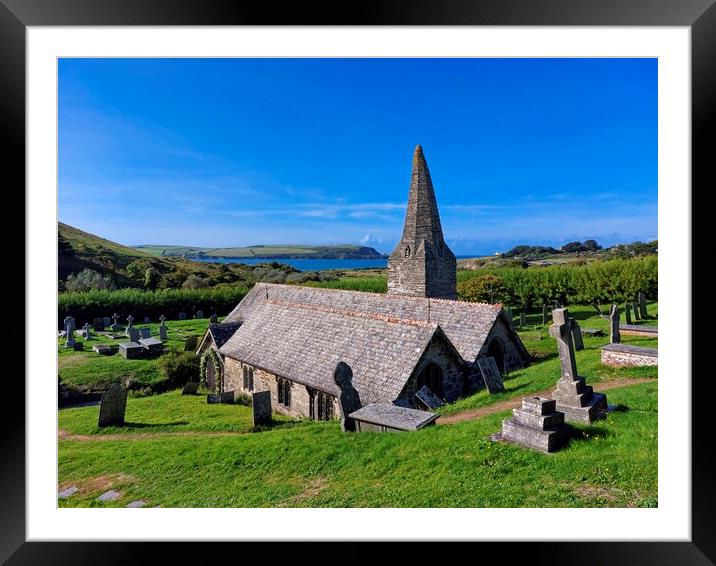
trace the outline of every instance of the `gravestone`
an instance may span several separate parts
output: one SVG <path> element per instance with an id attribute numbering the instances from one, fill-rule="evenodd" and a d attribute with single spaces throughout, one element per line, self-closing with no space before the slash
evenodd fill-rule
<path id="1" fill-rule="evenodd" d="M 71 335 L 74 331 L 76 329 L 75 320 L 73 317 L 68 315 L 64 320 L 63 323 L 64 323 L 64 327 L 68 335 Z"/>
<path id="2" fill-rule="evenodd" d="M 202 319 L 204 318 L 204 314 L 202 310 L 197 310 L 196 313 L 195 318 L 198 319 Z"/>
<path id="3" fill-rule="evenodd" d="M 99 332 L 105 330 L 105 327 L 104 318 L 94 318 L 93 321 L 92 326 L 94 330 Z"/>
<path id="4" fill-rule="evenodd" d="M 131 315 L 130 314 L 127 318 L 127 324 L 128 322 L 127 328 L 132 327 L 134 319 L 135 318 Z"/>
<path id="5" fill-rule="evenodd" d="M 233 390 L 231 391 L 225 391 L 220 394 L 221 403 L 232 404 L 235 402 L 235 394 Z"/>
<path id="6" fill-rule="evenodd" d="M 433 410 L 438 408 L 444 405 L 443 401 L 439 398 L 425 385 L 424 385 L 415 393 L 415 397 L 428 409 Z"/>
<path id="7" fill-rule="evenodd" d="M 196 394 L 198 390 L 199 384 L 198 382 L 187 382 L 182 389 L 182 395 L 194 395 Z"/>
<path id="8" fill-rule="evenodd" d="M 122 327 L 118 322 L 120 316 L 119 314 L 115 312 L 112 317 L 113 322 L 110 328 L 112 332 L 117 332 L 122 329 Z"/>
<path id="9" fill-rule="evenodd" d="M 609 317 L 610 321 L 610 343 L 620 343 L 620 332 L 619 328 L 620 324 L 619 307 L 616 305 L 612 305 L 610 309 Z"/>
<path id="10" fill-rule="evenodd" d="M 102 318 L 103 324 L 105 329 L 111 326 L 111 318 L 109 317 L 104 317 Z"/>
<path id="11" fill-rule="evenodd" d="M 82 342 L 73 342 L 73 350 L 78 351 L 83 351 L 84 347 L 84 343 Z"/>
<path id="12" fill-rule="evenodd" d="M 503 421 L 501 434 L 493 439 L 513 442 L 532 449 L 547 453 L 554 452 L 563 446 L 569 439 L 571 435 L 571 428 L 564 423 L 565 415 L 556 409 L 556 401 L 540 397 L 522 398 L 522 406 L 518 409 L 513 409 L 513 416 Z"/>
<path id="13" fill-rule="evenodd" d="M 503 380 L 494 358 L 489 356 L 483 358 L 481 357 L 477 359 L 478 367 L 480 371 L 487 389 L 490 394 L 505 391 Z"/>
<path id="14" fill-rule="evenodd" d="M 138 329 L 140 333 L 142 339 L 150 338 L 151 336 L 150 328 L 146 327 L 143 327 Z"/>
<path id="15" fill-rule="evenodd" d="M 210 323 L 214 324 L 218 322 L 218 314 L 216 313 L 212 313 L 209 320 L 210 322 Z"/>
<path id="16" fill-rule="evenodd" d="M 93 345 L 92 349 L 97 353 L 99 354 L 106 355 L 111 355 L 113 351 L 111 347 L 107 346 L 108 345 L 96 344 L 98 345 Z"/>
<path id="17" fill-rule="evenodd" d="M 550 335 L 556 339 L 560 359 L 561 375 L 557 383 L 557 388 L 553 392 L 552 396 L 556 402 L 556 410 L 562 412 L 566 420 L 590 424 L 605 414 L 607 410 L 606 394 L 594 393 L 591 386 L 586 385 L 584 378 L 579 377 L 577 370 L 567 308 L 553 310 L 553 323 L 550 327 Z"/>
<path id="18" fill-rule="evenodd" d="M 650 318 L 650 317 L 647 310 L 646 298 L 644 293 L 639 293 L 639 298 L 640 314 L 642 319 L 646 319 Z"/>
<path id="19" fill-rule="evenodd" d="M 69 333 L 66 337 L 65 348 L 73 348 L 76 343 L 73 336 Z"/>
<path id="20" fill-rule="evenodd" d="M 127 398 L 127 393 L 120 384 L 115 383 L 103 394 L 101 400 L 98 424 L 99 427 L 112 426 L 123 426 L 124 422 Z"/>
<path id="21" fill-rule="evenodd" d="M 253 426 L 267 425 L 271 423 L 272 419 L 272 414 L 271 395 L 270 391 L 261 391 L 257 392 L 253 392 L 252 397 Z"/>
<path id="22" fill-rule="evenodd" d="M 624 307 L 625 313 L 626 324 L 631 325 L 632 323 L 631 310 L 631 306 L 629 303 L 625 303 Z"/>
<path id="23" fill-rule="evenodd" d="M 83 338 L 88 339 L 92 337 L 90 329 L 91 329 L 91 327 L 89 323 L 85 323 L 82 329 L 81 334 Z"/>
<path id="24" fill-rule="evenodd" d="M 219 404 L 221 400 L 221 399 L 220 395 L 211 393 L 207 395 L 207 404 Z"/>
<path id="25" fill-rule="evenodd" d="M 635 300 L 633 303 L 632 301 L 632 308 L 635 320 L 640 320 L 641 318 L 638 304 Z"/>
<path id="26" fill-rule="evenodd" d="M 140 334 L 136 327 L 130 326 L 126 328 L 126 335 L 129 339 L 130 342 L 138 342 L 140 338 Z"/>
<path id="27" fill-rule="evenodd" d="M 159 332 L 160 340 L 164 341 L 168 341 L 167 327 L 163 324 L 159 326 Z"/>
<path id="28" fill-rule="evenodd" d="M 178 319 L 181 320 L 185 320 L 186 318 L 186 313 L 182 312 L 181 311 L 178 315 Z"/>
<path id="29" fill-rule="evenodd" d="M 547 321 L 547 312 L 548 312 L 546 303 L 542 307 L 542 325 L 546 325 Z"/>
<path id="30" fill-rule="evenodd" d="M 512 327 L 513 325 L 513 316 L 512 309 L 507 307 L 504 311 L 506 317 L 510 326 Z"/>
<path id="31" fill-rule="evenodd" d="M 185 341 L 185 346 L 184 350 L 187 351 L 196 351 L 198 343 L 198 337 L 197 335 L 194 335 L 187 337 Z"/>
<path id="32" fill-rule="evenodd" d="M 521 312 L 520 315 L 520 328 L 523 328 L 526 324 L 526 317 L 524 312 Z"/>
<path id="33" fill-rule="evenodd" d="M 119 352 L 124 358 L 129 359 L 135 359 L 143 357 L 144 350 L 143 346 L 133 341 L 122 343 L 119 344 Z"/>
<path id="34" fill-rule="evenodd" d="M 152 337 L 140 339 L 138 343 L 145 349 L 147 353 L 153 354 L 157 354 L 163 352 L 163 345 L 161 341 Z"/>
<path id="35" fill-rule="evenodd" d="M 64 330 L 60 331 L 58 331 L 58 338 L 65 338 L 67 335 L 66 331 Z"/>
<path id="36" fill-rule="evenodd" d="M 341 419 L 341 427 L 344 432 L 355 432 L 355 421 L 347 415 L 363 407 L 358 392 L 354 387 L 352 383 L 353 375 L 352 370 L 349 365 L 342 361 L 337 364 L 333 376 L 334 381 L 341 391 L 338 398 L 338 402 Z"/>
<path id="37" fill-rule="evenodd" d="M 151 322 L 151 319 L 148 317 L 144 317 L 144 323 L 147 324 Z"/>
<path id="38" fill-rule="evenodd" d="M 579 351 L 584 349 L 583 337 L 581 329 L 579 325 L 574 317 L 569 317 L 569 322 L 570 328 L 572 335 L 574 347 L 575 351 Z"/>

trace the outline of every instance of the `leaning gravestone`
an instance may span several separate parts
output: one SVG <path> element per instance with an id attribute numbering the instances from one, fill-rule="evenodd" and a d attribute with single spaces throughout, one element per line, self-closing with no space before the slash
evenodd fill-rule
<path id="1" fill-rule="evenodd" d="M 624 307 L 625 313 L 626 324 L 632 324 L 631 310 L 631 306 L 629 303 L 625 303 Z"/>
<path id="2" fill-rule="evenodd" d="M 82 329 L 81 334 L 82 332 L 82 337 L 86 339 L 90 339 L 92 336 L 91 331 L 91 327 L 89 323 L 85 323 Z"/>
<path id="3" fill-rule="evenodd" d="M 98 423 L 98 427 L 113 426 L 123 426 L 124 424 L 127 397 L 127 393 L 119 384 L 115 383 L 102 395 Z"/>
<path id="4" fill-rule="evenodd" d="M 112 317 L 113 322 L 110 328 L 112 332 L 117 332 L 122 329 L 122 327 L 118 322 L 120 316 L 119 314 L 115 312 Z"/>
<path id="5" fill-rule="evenodd" d="M 182 389 L 182 395 L 194 395 L 196 394 L 198 390 L 199 384 L 198 382 L 187 382 Z"/>
<path id="6" fill-rule="evenodd" d="M 556 402 L 556 410 L 563 413 L 566 420 L 590 424 L 605 414 L 607 410 L 606 394 L 594 393 L 591 386 L 586 385 L 585 380 L 578 375 L 572 341 L 568 312 L 566 308 L 553 310 L 553 324 L 550 328 L 550 334 L 556 339 L 560 359 L 561 371 L 561 376 L 552 395 Z"/>
<path id="7" fill-rule="evenodd" d="M 196 313 L 195 318 L 198 319 L 202 319 L 204 318 L 204 314 L 202 310 L 197 310 Z"/>
<path id="8" fill-rule="evenodd" d="M 570 330 L 572 334 L 574 347 L 575 351 L 579 351 L 584 349 L 583 338 L 581 329 L 579 325 L 574 317 L 570 317 L 569 320 Z"/>
<path id="9" fill-rule="evenodd" d="M 270 391 L 261 391 L 252 393 L 253 426 L 266 425 L 270 424 L 272 420 L 272 416 L 271 395 Z"/>
<path id="10" fill-rule="evenodd" d="M 638 302 L 634 301 L 633 303 L 632 301 L 632 308 L 635 320 L 640 320 L 641 318 L 639 311 L 639 307 Z"/>
<path id="11" fill-rule="evenodd" d="M 439 398 L 425 385 L 424 385 L 415 393 L 415 397 L 424 405 L 430 410 L 434 410 L 444 405 L 443 401 Z"/>
<path id="12" fill-rule="evenodd" d="M 138 342 L 140 338 L 140 334 L 136 327 L 130 326 L 126 329 L 126 334 L 128 337 L 130 342 Z"/>
<path id="13" fill-rule="evenodd" d="M 640 292 L 639 291 L 638 298 L 639 308 L 639 312 L 641 319 L 645 319 L 649 316 L 648 315 L 646 307 L 645 297 L 644 293 Z"/>
<path id="14" fill-rule="evenodd" d="M 619 307 L 616 305 L 612 305 L 610 311 L 609 317 L 610 321 L 610 343 L 620 343 L 620 332 L 619 328 L 620 324 Z"/>
<path id="15" fill-rule="evenodd" d="M 349 365 L 342 361 L 337 364 L 333 376 L 334 381 L 341 391 L 338 400 L 339 409 L 341 414 L 341 427 L 344 432 L 348 431 L 352 432 L 356 431 L 355 420 L 347 416 L 360 409 L 362 405 L 358 391 L 354 387 L 352 383 L 353 375 L 352 370 Z"/>
<path id="16" fill-rule="evenodd" d="M 478 366 L 483 378 L 484 383 L 489 393 L 495 393 L 505 391 L 503 380 L 494 358 L 489 356 L 477 359 Z"/>
<path id="17" fill-rule="evenodd" d="M 186 313 L 182 312 L 181 311 L 178 315 L 178 319 L 181 320 L 185 320 L 186 318 Z"/>

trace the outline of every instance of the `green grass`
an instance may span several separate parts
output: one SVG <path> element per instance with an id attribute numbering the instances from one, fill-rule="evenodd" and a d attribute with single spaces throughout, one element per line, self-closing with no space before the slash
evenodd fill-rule
<path id="1" fill-rule="evenodd" d="M 387 434 L 374 433 L 342 434 L 338 422 L 286 424 L 258 433 L 211 436 L 154 435 L 137 439 L 134 429 L 118 440 L 91 441 L 59 440 L 59 486 L 76 485 L 81 490 L 70 499 L 58 502 L 62 506 L 123 506 L 136 499 L 167 507 L 264 507 L 287 506 L 332 507 L 538 507 L 655 506 L 657 498 L 657 386 L 651 382 L 610 391 L 609 402 L 621 405 L 623 411 L 611 413 L 608 418 L 590 429 L 578 427 L 585 434 L 559 453 L 546 455 L 506 444 L 490 442 L 486 437 L 499 430 L 507 411 L 477 420 L 429 428 L 415 433 Z M 180 398 L 173 392 L 150 399 L 129 399 L 127 419 L 160 424 L 170 420 L 187 421 L 186 430 L 221 429 L 225 426 L 246 427 L 246 407 L 209 407 L 200 397 Z M 90 432 L 99 410 L 95 407 L 60 411 L 60 425 Z M 117 502 L 97 503 L 96 497 L 110 487 L 124 494 Z"/>
<path id="2" fill-rule="evenodd" d="M 129 378 L 144 386 L 153 384 L 164 379 L 159 370 L 158 358 L 127 360 L 117 352 L 108 356 L 95 353 L 91 347 L 96 344 L 105 344 L 117 347 L 119 343 L 128 341 L 128 338 L 114 340 L 92 333 L 93 337 L 88 340 L 76 337 L 76 341 L 84 342 L 84 351 L 78 352 L 64 347 L 65 339 L 58 339 L 58 371 L 63 383 L 82 390 L 93 391 L 104 391 L 111 383 L 122 382 Z M 203 336 L 209 324 L 208 318 L 198 320 L 166 321 L 168 328 L 168 339 L 165 343 L 165 348 L 183 350 L 186 338 L 193 335 Z M 158 323 L 135 324 L 136 328 L 149 327 L 152 336 L 159 337 Z"/>

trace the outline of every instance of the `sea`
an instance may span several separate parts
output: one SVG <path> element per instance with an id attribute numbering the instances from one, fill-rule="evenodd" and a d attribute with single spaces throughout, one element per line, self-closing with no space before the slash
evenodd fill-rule
<path id="1" fill-rule="evenodd" d="M 379 259 L 290 259 L 244 258 L 191 258 L 196 261 L 220 263 L 240 263 L 248 265 L 254 265 L 262 263 L 269 263 L 274 261 L 278 263 L 290 265 L 300 271 L 348 270 L 358 269 L 387 268 L 387 258 Z M 469 256 L 457 256 L 458 259 L 465 258 L 476 257 L 468 255 Z"/>

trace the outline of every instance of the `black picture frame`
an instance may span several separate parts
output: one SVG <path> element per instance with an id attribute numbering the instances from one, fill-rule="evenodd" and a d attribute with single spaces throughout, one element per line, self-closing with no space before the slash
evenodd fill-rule
<path id="1" fill-rule="evenodd" d="M 24 192 L 15 189 L 25 185 L 25 39 L 27 26 L 104 25 L 430 25 L 685 26 L 691 29 L 692 85 L 692 198 L 716 188 L 711 141 L 716 131 L 716 0 L 471 0 L 356 0 L 350 3 L 316 1 L 301 3 L 282 3 L 215 0 L 0 0 L 0 113 L 6 146 L 3 154 L 6 207 L 24 211 Z M 693 380 L 687 367 L 680 379 L 692 381 L 692 537 L 690 542 L 670 542 L 468 543 L 481 545 L 472 551 L 495 550 L 514 561 L 578 564 L 713 564 L 716 559 L 716 474 L 713 457 L 716 446 L 710 421 L 710 376 L 707 372 Z M 25 407 L 11 418 L 4 414 L 0 492 L 0 560 L 10 564 L 67 564 L 142 563 L 158 549 L 164 562 L 184 563 L 196 560 L 218 559 L 217 554 L 229 553 L 239 560 L 235 546 L 212 543 L 183 544 L 133 543 L 25 542 Z M 713 282 L 708 278 L 693 279 L 693 295 L 713 293 Z M 376 543 L 351 542 L 356 551 L 341 552 L 341 557 L 366 555 Z M 705 333 L 693 333 L 692 351 L 706 351 Z M 700 240 L 693 238 L 693 259 L 706 252 Z M 425 560 L 424 544 L 406 550 Z"/>

